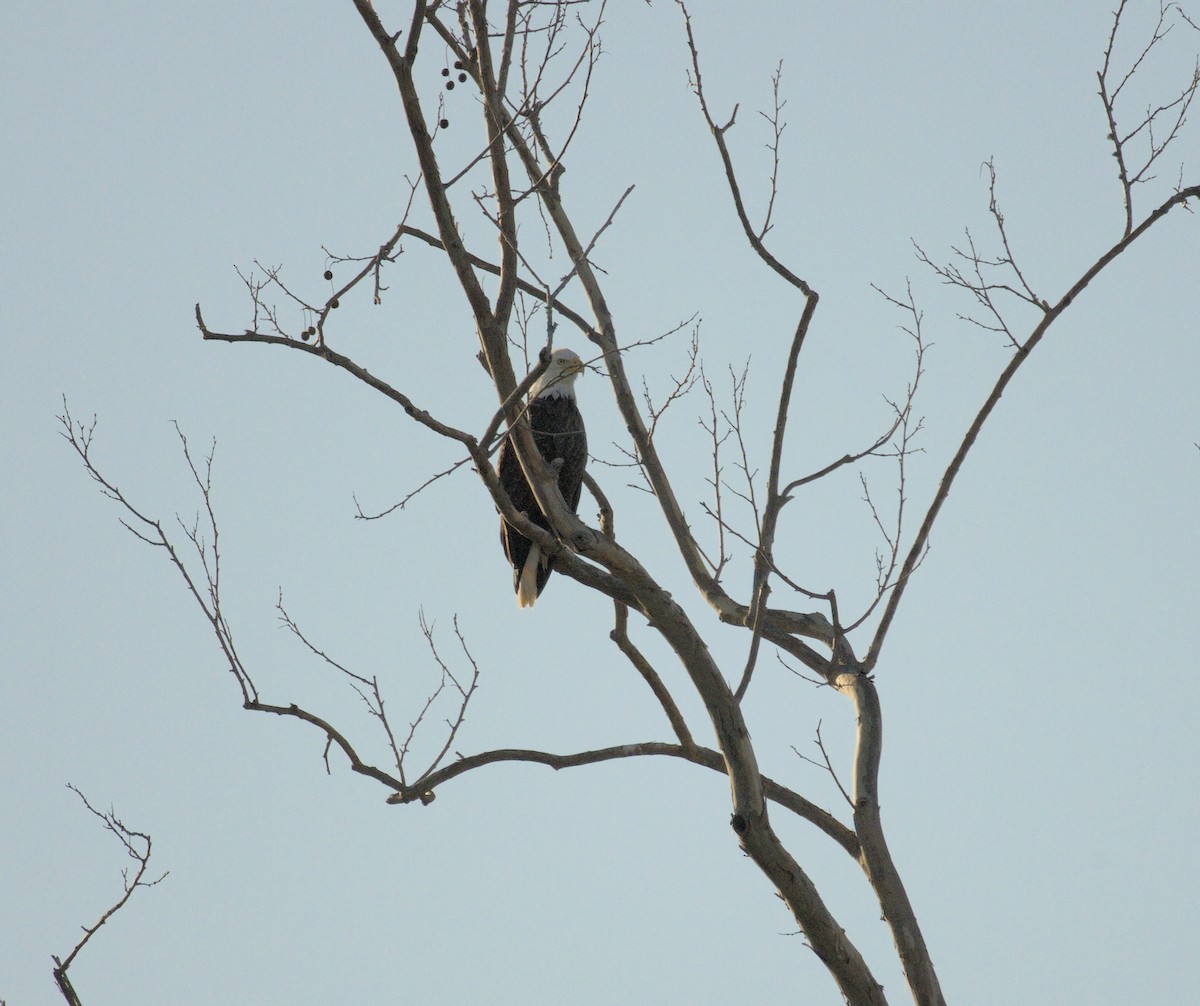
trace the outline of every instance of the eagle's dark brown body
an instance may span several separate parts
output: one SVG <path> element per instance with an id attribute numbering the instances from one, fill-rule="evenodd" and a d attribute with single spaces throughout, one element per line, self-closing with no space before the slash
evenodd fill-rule
<path id="1" fill-rule="evenodd" d="M 553 466 L 561 459 L 558 475 L 558 485 L 566 504 L 575 512 L 580 500 L 583 475 L 587 459 L 587 440 L 583 421 L 571 386 L 575 373 L 571 372 L 567 379 L 551 385 L 531 401 L 527 412 L 536 446 L 547 463 Z M 521 607 L 531 606 L 545 586 L 553 567 L 553 557 L 542 555 L 540 549 L 513 528 L 502 517 L 500 532 L 502 544 L 514 571 L 514 587 Z M 549 525 L 526 480 L 515 449 L 507 439 L 501 449 L 498 468 L 499 478 L 511 498 L 516 510 L 525 512 L 534 523 L 550 531 Z M 534 564 L 527 570 L 532 555 Z"/>

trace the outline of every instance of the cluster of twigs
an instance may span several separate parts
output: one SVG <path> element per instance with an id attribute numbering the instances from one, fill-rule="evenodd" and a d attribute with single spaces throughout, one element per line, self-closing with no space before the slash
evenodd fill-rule
<path id="1" fill-rule="evenodd" d="M 350 740 L 324 718 L 293 703 L 276 704 L 263 701 L 257 684 L 241 657 L 222 605 L 220 535 L 212 498 L 212 477 L 215 446 L 198 462 L 185 436 L 177 429 L 182 454 L 201 502 L 195 517 L 189 523 L 178 516 L 168 524 L 142 513 L 97 467 L 91 454 L 96 420 L 84 423 L 73 418 L 65 402 L 60 418 L 61 432 L 104 495 L 122 507 L 121 523 L 142 542 L 164 550 L 211 627 L 240 692 L 244 709 L 300 719 L 322 730 L 326 739 L 324 758 L 328 770 L 330 749 L 336 745 L 347 757 L 353 770 L 395 789 L 411 790 L 415 796 L 428 802 L 433 794 L 425 782 L 446 759 L 479 682 L 479 667 L 470 652 L 455 617 L 452 629 L 471 670 L 466 676 L 452 670 L 439 653 L 432 628 L 421 613 L 420 628 L 439 672 L 439 681 L 405 731 L 392 727 L 378 676 L 367 677 L 348 668 L 314 644 L 285 609 L 281 592 L 276 604 L 281 623 L 298 639 L 302 646 L 341 676 L 362 700 L 384 733 L 393 764 L 386 770 L 361 758 Z M 426 723 L 443 694 L 454 694 L 455 711 L 446 720 L 446 737 L 439 750 L 414 774 L 406 766 L 418 730 Z"/>

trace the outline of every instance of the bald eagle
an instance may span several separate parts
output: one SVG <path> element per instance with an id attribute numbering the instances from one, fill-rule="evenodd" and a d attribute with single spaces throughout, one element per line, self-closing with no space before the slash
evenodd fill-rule
<path id="1" fill-rule="evenodd" d="M 575 398 L 574 381 L 585 367 L 580 357 L 568 348 L 553 351 L 547 371 L 533 384 L 527 413 L 535 443 L 544 460 L 558 471 L 558 486 L 565 502 L 573 511 L 577 511 L 587 457 L 586 431 Z M 553 556 L 544 555 L 539 546 L 522 535 L 501 516 L 500 536 L 506 555 L 513 567 L 514 586 L 519 607 L 531 607 L 544 588 L 553 567 Z M 511 440 L 506 438 L 499 455 L 499 478 L 517 511 L 524 512 L 533 523 L 550 530 L 549 523 L 528 484 Z"/>

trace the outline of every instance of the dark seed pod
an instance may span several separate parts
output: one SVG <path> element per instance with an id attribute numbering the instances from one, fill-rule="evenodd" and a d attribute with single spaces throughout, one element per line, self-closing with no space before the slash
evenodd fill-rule
<path id="1" fill-rule="evenodd" d="M 450 72 L 449 68 L 443 68 L 441 71 L 441 75 L 444 77 L 449 76 Z"/>
<path id="2" fill-rule="evenodd" d="M 307 341 L 310 337 L 311 329 L 305 329 L 300 333 L 302 341 Z"/>
<path id="3" fill-rule="evenodd" d="M 455 82 L 451 80 L 446 83 L 446 90 L 452 90 L 455 86 Z"/>
<path id="4" fill-rule="evenodd" d="M 326 270 L 323 275 L 325 280 L 332 280 L 333 276 L 332 272 L 330 270 Z"/>
<path id="5" fill-rule="evenodd" d="M 439 121 L 439 127 L 444 129 L 448 128 L 449 124 L 449 120 L 444 118 Z"/>
<path id="6" fill-rule="evenodd" d="M 339 307 L 339 301 L 337 298 L 333 298 L 330 302 L 330 308 L 335 309 Z"/>
<path id="7" fill-rule="evenodd" d="M 458 73 L 458 81 L 461 83 L 466 82 L 467 78 L 467 73 Z"/>
<path id="8" fill-rule="evenodd" d="M 455 60 L 453 65 L 456 70 L 461 70 L 465 66 L 461 60 Z"/>

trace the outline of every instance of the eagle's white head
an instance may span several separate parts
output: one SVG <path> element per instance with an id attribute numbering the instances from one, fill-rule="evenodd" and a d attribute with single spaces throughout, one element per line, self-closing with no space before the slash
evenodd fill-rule
<path id="1" fill-rule="evenodd" d="M 563 348 L 555 350 L 551 355 L 550 363 L 545 371 L 534 384 L 531 390 L 531 397 L 574 397 L 574 381 L 585 368 L 583 361 L 573 350 Z"/>

